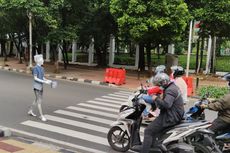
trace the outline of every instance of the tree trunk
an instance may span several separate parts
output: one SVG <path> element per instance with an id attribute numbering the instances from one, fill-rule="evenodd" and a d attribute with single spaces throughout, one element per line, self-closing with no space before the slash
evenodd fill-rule
<path id="1" fill-rule="evenodd" d="M 145 62 L 144 49 L 144 45 L 145 44 L 141 43 L 139 45 L 139 53 L 140 51 L 139 57 L 139 61 L 138 68 L 140 71 L 144 71 L 145 69 Z"/>
<path id="2" fill-rule="evenodd" d="M 199 72 L 198 68 L 199 70 L 199 59 L 200 45 L 200 41 L 198 38 L 197 42 L 197 46 L 196 59 L 196 67 L 195 68 L 196 72 Z"/>
<path id="3" fill-rule="evenodd" d="M 65 40 L 63 40 L 63 47 L 61 48 L 63 59 L 64 65 L 64 69 L 67 69 L 68 59 L 67 46 L 67 44 Z"/>
<path id="4" fill-rule="evenodd" d="M 150 77 L 152 74 L 152 67 L 151 54 L 151 44 L 149 43 L 148 42 L 146 46 L 146 50 L 147 56 L 146 54 L 147 59 L 148 73 Z"/>
<path id="5" fill-rule="evenodd" d="M 211 73 L 214 74 L 215 74 L 215 70 L 216 56 L 216 38 L 214 35 L 212 38 L 213 42 L 212 40 L 212 50 L 211 63 Z"/>
<path id="6" fill-rule="evenodd" d="M 59 65 L 58 56 L 58 49 L 59 45 L 57 44 L 54 51 L 54 62 L 55 68 L 54 73 L 60 73 Z"/>
<path id="7" fill-rule="evenodd" d="M 14 44 L 13 41 L 10 41 L 10 46 L 9 57 L 13 56 L 13 48 Z"/>
<path id="8" fill-rule="evenodd" d="M 204 70 L 203 65 L 203 60 L 204 48 L 204 44 L 205 40 L 202 36 L 201 45 L 200 58 L 200 65 L 199 63 L 200 67 L 199 65 L 199 71 L 197 72 L 201 73 L 203 72 L 203 68 Z M 202 71 L 202 72 L 201 72 L 201 71 Z"/>
<path id="9" fill-rule="evenodd" d="M 4 65 L 5 65 L 5 61 L 7 61 L 7 56 L 5 44 L 6 44 L 6 40 L 4 39 L 2 39 L 0 40 L 1 42 L 0 41 L 1 45 L 2 56 L 4 56 L 4 60 L 2 61 L 4 61 Z"/>

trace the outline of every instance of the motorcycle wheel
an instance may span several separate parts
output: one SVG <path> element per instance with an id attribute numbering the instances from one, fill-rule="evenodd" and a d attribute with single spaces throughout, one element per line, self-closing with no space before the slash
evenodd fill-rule
<path id="1" fill-rule="evenodd" d="M 107 135 L 107 139 L 111 147 L 115 150 L 121 152 L 125 152 L 129 150 L 130 144 L 130 139 L 126 131 L 122 130 L 120 127 L 116 126 L 112 127 L 109 131 Z"/>
<path id="2" fill-rule="evenodd" d="M 194 146 L 195 153 L 212 153 L 212 151 L 207 147 L 201 144 L 197 143 L 193 143 L 192 145 Z"/>

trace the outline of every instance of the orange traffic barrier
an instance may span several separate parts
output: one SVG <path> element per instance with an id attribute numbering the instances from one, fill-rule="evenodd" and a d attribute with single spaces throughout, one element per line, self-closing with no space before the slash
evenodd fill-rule
<path id="1" fill-rule="evenodd" d="M 108 68 L 107 68 L 106 68 L 104 80 L 104 82 L 111 83 L 118 85 L 121 85 L 125 83 L 126 77 L 126 73 L 125 69 Z"/>
<path id="2" fill-rule="evenodd" d="M 187 85 L 187 94 L 188 96 L 192 96 L 193 92 L 193 78 L 191 77 L 184 77 L 186 76 L 182 77 L 185 81 Z"/>

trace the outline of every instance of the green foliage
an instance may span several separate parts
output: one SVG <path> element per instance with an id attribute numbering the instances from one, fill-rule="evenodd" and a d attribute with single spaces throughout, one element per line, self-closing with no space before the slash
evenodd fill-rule
<path id="1" fill-rule="evenodd" d="M 229 28 L 230 26 L 230 10 L 229 12 L 230 5 L 230 1 L 228 0 L 200 0 L 192 1 L 186 0 L 186 4 L 187 3 L 192 14 L 197 21 L 201 21 L 201 29 L 200 29 L 203 35 L 209 35 L 209 34 L 217 36 L 228 37 L 230 36 Z"/>
<path id="2" fill-rule="evenodd" d="M 208 86 L 207 87 L 203 87 L 199 88 L 197 92 L 199 96 L 203 96 L 208 93 L 209 93 L 209 97 L 212 98 L 220 98 L 229 92 L 229 88 L 225 87 L 224 87 Z"/>
<path id="3" fill-rule="evenodd" d="M 154 0 L 146 2 L 145 0 L 111 0 L 110 7 L 110 11 L 116 19 L 118 24 L 120 35 L 126 35 L 130 36 L 130 39 L 138 42 L 146 40 L 150 42 L 164 43 L 160 41 L 163 41 L 169 43 L 173 40 L 178 38 L 185 29 L 189 16 L 187 5 L 181 0 L 174 1 L 168 0 L 164 0 L 160 1 L 158 0 Z M 155 36 L 158 35 L 158 37 Z"/>
<path id="4" fill-rule="evenodd" d="M 114 64 L 127 65 L 134 65 L 135 63 L 135 58 L 134 57 L 130 57 L 126 55 L 122 54 L 124 55 L 116 56 L 115 56 L 114 60 Z"/>

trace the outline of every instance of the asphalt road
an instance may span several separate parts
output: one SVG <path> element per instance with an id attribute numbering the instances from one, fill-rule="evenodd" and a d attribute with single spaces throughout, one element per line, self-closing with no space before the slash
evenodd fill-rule
<path id="1" fill-rule="evenodd" d="M 75 82 L 58 80 L 58 87 L 54 89 L 46 85 L 44 87 L 43 111 L 49 121 L 43 122 L 36 117 L 32 117 L 27 115 L 28 108 L 34 100 L 34 94 L 32 88 L 32 76 L 25 74 L 0 70 L 0 86 L 1 84 L 0 93 L 0 125 L 8 127 L 18 134 L 21 135 L 59 145 L 81 153 L 95 152 L 100 153 L 117 153 L 109 147 L 106 137 L 111 123 L 116 120 L 118 110 L 121 103 L 125 101 L 130 93 L 129 91 L 120 89 Z M 207 111 L 207 119 L 212 120 L 216 117 L 216 112 Z M 191 100 L 187 107 L 193 105 Z"/>
<path id="2" fill-rule="evenodd" d="M 27 115 L 28 108 L 34 100 L 34 94 L 32 88 L 32 76 L 25 74 L 0 70 L 0 86 L 1 84 L 0 93 L 0 125 L 11 128 L 20 134 L 40 139 L 44 138 L 44 140 L 56 143 L 84 153 L 91 152 L 114 152 L 108 145 L 106 137 L 108 131 L 111 123 L 116 120 L 117 112 L 120 105 L 119 103 L 110 103 L 110 101 L 120 101 L 120 103 L 124 102 L 124 99 L 127 99 L 127 93 L 121 94 L 112 98 L 118 98 L 118 100 L 110 99 L 106 97 L 103 100 L 103 96 L 107 96 L 110 94 L 121 91 L 121 89 L 112 88 L 88 84 L 79 83 L 75 82 L 58 80 L 58 87 L 54 89 L 47 85 L 44 86 L 44 98 L 42 103 L 43 111 L 49 121 L 43 122 L 36 117 L 32 117 Z M 97 101 L 94 99 L 99 98 Z"/>

